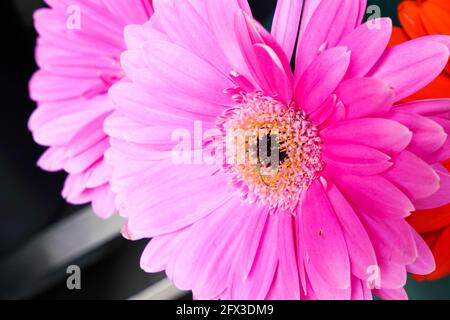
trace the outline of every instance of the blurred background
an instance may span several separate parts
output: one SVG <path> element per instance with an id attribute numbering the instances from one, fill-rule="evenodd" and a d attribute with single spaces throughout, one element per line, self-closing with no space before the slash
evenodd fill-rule
<path id="1" fill-rule="evenodd" d="M 0 4 L 2 49 L 0 80 L 2 116 L 0 127 L 0 299 L 190 299 L 189 293 L 176 290 L 165 279 L 163 274 L 148 275 L 139 269 L 139 257 L 147 241 L 130 242 L 121 238 L 119 232 L 122 221 L 118 218 L 102 221 L 94 216 L 89 207 L 75 207 L 66 204 L 60 196 L 65 174 L 42 172 L 35 164 L 44 149 L 35 144 L 27 128 L 27 119 L 35 107 L 28 95 L 28 82 L 36 67 L 34 60 L 34 46 L 36 35 L 33 27 L 32 12 L 45 4 L 39 0 L 1 0 Z M 450 277 L 433 283 L 419 283 L 409 280 L 407 288 L 411 299 L 450 299 Z M 258 20 L 269 26 L 275 7 L 276 0 L 250 0 L 254 13 Z M 69 290 L 66 285 L 67 267 L 74 264 L 81 268 L 81 290 Z M 369 0 L 369 4 L 380 5 L 383 16 L 389 16 L 398 24 L 396 14 L 397 0 Z"/>

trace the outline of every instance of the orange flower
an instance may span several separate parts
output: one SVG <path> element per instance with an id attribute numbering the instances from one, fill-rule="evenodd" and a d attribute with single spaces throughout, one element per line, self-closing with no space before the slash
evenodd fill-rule
<path id="1" fill-rule="evenodd" d="M 399 18 L 403 28 L 398 27 L 394 27 L 390 45 L 395 45 L 411 39 L 427 35 L 438 34 L 443 34 L 450 35 L 450 0 L 405 0 L 398 7 Z M 442 207 L 430 210 L 417 211 L 408 218 L 409 223 L 422 235 L 432 250 L 436 260 L 436 269 L 432 274 L 425 276 L 414 276 L 418 280 L 435 280 L 450 274 L 450 204 Z M 442 74 L 426 87 L 414 95 L 408 98 L 408 101 L 421 99 L 442 98 L 450 98 L 450 64 L 448 64 L 446 69 Z M 443 164 L 450 172 L 450 159 Z"/>

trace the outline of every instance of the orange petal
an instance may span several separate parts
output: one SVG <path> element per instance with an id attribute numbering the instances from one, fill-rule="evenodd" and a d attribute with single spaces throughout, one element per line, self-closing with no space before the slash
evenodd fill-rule
<path id="1" fill-rule="evenodd" d="M 450 170 L 450 159 L 447 160 L 442 163 L 446 168 L 449 172 Z"/>
<path id="2" fill-rule="evenodd" d="M 421 235 L 430 248 L 433 248 L 437 242 L 441 235 L 443 231 L 443 229 L 437 231 L 426 233 Z"/>
<path id="3" fill-rule="evenodd" d="M 411 96 L 404 100 L 406 101 L 411 101 L 424 99 L 443 98 L 450 98 L 450 77 L 446 73 L 442 73 L 432 82 L 424 88 L 418 92 Z"/>
<path id="4" fill-rule="evenodd" d="M 415 2 L 411 1 L 403 1 L 398 7 L 398 12 L 400 21 L 403 27 L 410 38 L 415 38 L 426 35 L 427 33 L 421 20 L 419 5 Z"/>
<path id="5" fill-rule="evenodd" d="M 449 13 L 450 13 L 450 1 L 446 0 L 428 0 L 429 2 L 434 4 L 440 7 L 445 11 Z"/>
<path id="6" fill-rule="evenodd" d="M 450 1 L 448 0 L 428 0 L 431 2 L 435 4 L 445 11 L 448 14 L 450 14 Z M 449 62 L 446 67 L 447 76 L 448 74 L 450 77 L 450 62 Z M 447 35 L 450 35 L 450 34 L 447 30 Z"/>
<path id="7" fill-rule="evenodd" d="M 408 222 L 415 228 L 418 233 L 424 233 L 433 231 L 438 230 L 445 227 L 450 226 L 450 204 L 438 208 L 427 210 L 417 211 L 407 218 Z"/>
<path id="8" fill-rule="evenodd" d="M 407 41 L 409 40 L 409 38 L 405 31 L 401 28 L 396 26 L 394 26 L 392 32 L 391 38 L 388 46 L 391 47 Z"/>
<path id="9" fill-rule="evenodd" d="M 450 12 L 448 12 L 439 6 L 430 1 L 427 1 L 422 4 L 420 8 L 420 16 L 422 20 L 423 24 L 425 28 L 429 34 L 443 34 L 450 35 Z"/>

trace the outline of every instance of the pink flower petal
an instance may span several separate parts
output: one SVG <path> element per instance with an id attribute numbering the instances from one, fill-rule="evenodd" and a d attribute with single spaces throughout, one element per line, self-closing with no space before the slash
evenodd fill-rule
<path id="1" fill-rule="evenodd" d="M 300 28 L 298 39 L 298 45 L 299 45 L 303 38 L 305 32 L 311 20 L 311 18 L 322 0 L 306 0 L 308 1 L 304 1 L 303 12 L 302 12 Z M 297 49 L 297 58 L 299 54 L 299 52 L 298 47 Z"/>
<path id="2" fill-rule="evenodd" d="M 346 36 L 337 45 L 347 47 L 352 53 L 350 65 L 347 73 L 346 78 L 362 77 L 366 75 L 376 63 L 387 47 L 392 31 L 392 23 L 390 19 L 386 18 L 382 18 L 378 20 L 380 27 L 374 28 L 370 28 L 367 23 L 362 25 L 361 25 Z"/>
<path id="3" fill-rule="evenodd" d="M 397 155 L 393 161 L 394 165 L 382 175 L 400 188 L 403 192 L 413 199 L 422 199 L 430 196 L 440 189 L 440 181 L 439 177 L 432 167 L 413 153 L 405 151 Z"/>
<path id="4" fill-rule="evenodd" d="M 281 100 L 286 103 L 290 103 L 292 96 L 292 73 L 289 67 L 286 73 L 285 63 L 282 62 L 283 57 L 280 57 L 276 51 L 268 45 L 264 41 L 259 32 L 259 28 L 255 26 L 259 23 L 247 16 L 240 10 L 236 16 L 235 25 L 236 32 L 238 35 L 238 41 L 244 57 L 252 76 L 255 80 L 257 85 L 266 95 L 273 96 L 279 95 Z"/>
<path id="5" fill-rule="evenodd" d="M 395 110 L 406 112 L 416 113 L 425 116 L 447 115 L 450 113 L 450 99 L 432 99 L 428 100 L 423 100 L 410 102 L 398 105 Z"/>
<path id="6" fill-rule="evenodd" d="M 368 78 L 357 78 L 345 81 L 340 84 L 336 91 L 337 96 L 341 99 L 345 106 L 347 119 L 360 118 L 371 116 L 383 115 L 390 110 L 393 104 L 395 95 L 393 89 L 391 88 L 385 83 L 376 79 Z"/>
<path id="7" fill-rule="evenodd" d="M 273 79 L 270 84 L 270 88 L 268 92 L 272 92 L 272 95 L 275 96 L 279 95 L 280 100 L 288 103 L 291 101 L 293 94 L 293 90 L 292 83 L 290 75 L 286 75 L 281 61 L 278 57 L 273 49 L 266 45 L 258 44 L 254 46 L 257 60 L 261 63 L 262 69 L 267 79 Z"/>
<path id="8" fill-rule="evenodd" d="M 146 70 L 137 71 L 136 76 L 136 82 L 143 85 L 148 91 L 156 93 L 154 99 L 158 101 L 163 98 L 172 100 L 179 103 L 178 108 L 189 106 L 186 102 L 181 103 L 180 96 L 183 92 L 186 97 L 198 101 L 197 105 L 206 99 L 210 98 L 211 109 L 220 105 L 228 105 L 230 102 L 228 96 L 223 93 L 224 88 L 232 87 L 232 84 L 226 76 L 213 67 L 206 61 L 195 55 L 191 52 L 181 47 L 170 42 L 159 40 L 154 40 L 145 44 L 143 52 L 147 66 Z M 177 89 L 178 94 L 175 98 L 172 93 L 173 89 Z M 183 89 L 185 83 L 189 83 L 189 90 Z M 180 64 L 179 61 L 185 62 Z"/>
<path id="9" fill-rule="evenodd" d="M 38 144 L 49 146 L 66 144 L 78 134 L 82 128 L 98 118 L 104 116 L 107 111 L 102 107 L 107 101 L 105 96 L 103 96 L 86 102 L 86 106 L 91 106 L 91 109 L 84 109 L 79 103 L 78 105 L 79 109 L 73 112 L 68 112 L 64 114 L 55 113 L 55 114 L 48 114 L 39 119 L 36 118 L 41 116 L 39 115 L 45 113 L 49 110 L 38 108 L 35 112 L 36 114 L 35 123 L 36 127 L 32 129 L 33 133 L 33 137 Z"/>
<path id="10" fill-rule="evenodd" d="M 223 52 L 218 45 L 215 37 L 208 25 L 208 23 L 204 18 L 191 3 L 190 1 L 178 1 L 172 5 L 168 2 L 158 2 L 158 6 L 155 11 L 155 16 L 159 18 L 160 26 L 171 40 L 177 45 L 186 49 L 189 55 L 195 54 L 197 56 L 208 62 L 218 70 L 224 74 L 228 74 L 230 70 L 228 66 L 226 58 Z M 189 66 L 189 61 L 184 61 L 183 65 Z M 162 48 L 167 47 L 161 47 L 161 43 L 155 44 Z"/>
<path id="11" fill-rule="evenodd" d="M 51 172 L 55 172 L 63 169 L 66 158 L 65 157 L 65 148 L 61 147 L 51 147 L 45 151 L 39 159 L 37 163 L 39 167 L 43 169 Z"/>
<path id="12" fill-rule="evenodd" d="M 284 296 L 291 300 L 295 299 L 296 300 L 300 299 L 300 283 L 296 255 L 296 249 L 295 245 L 296 241 L 296 237 L 294 233 L 294 217 L 287 212 L 281 212 L 279 217 L 280 221 L 278 237 L 278 243 L 279 261 L 276 281 L 280 283 L 280 288 Z"/>
<path id="13" fill-rule="evenodd" d="M 307 268 L 310 263 L 320 277 L 331 286 L 337 289 L 346 289 L 350 287 L 350 264 L 349 257 L 342 229 L 331 204 L 321 184 L 316 180 L 305 193 L 301 201 L 301 207 L 298 213 L 301 217 L 303 228 L 306 252 L 310 260 L 306 262 Z"/>
<path id="14" fill-rule="evenodd" d="M 246 281 L 254 264 L 255 258 L 259 248 L 261 240 L 262 235 L 265 229 L 265 227 L 269 218 L 268 212 L 261 212 L 260 217 L 251 219 L 248 226 L 248 232 L 245 233 L 242 242 L 242 248 L 241 250 L 242 258 L 237 260 L 237 268 L 239 271 L 239 275 L 235 275 L 240 277 L 242 281 Z"/>
<path id="15" fill-rule="evenodd" d="M 100 141 L 93 146 L 77 155 L 67 158 L 64 166 L 64 170 L 68 172 L 73 174 L 82 173 L 103 157 L 105 151 L 109 148 L 110 144 L 109 143 L 109 139 L 106 137 Z"/>
<path id="16" fill-rule="evenodd" d="M 345 47 L 337 47 L 325 51 L 316 58 L 302 75 L 296 86 L 295 93 L 295 100 L 304 111 L 308 113 L 312 112 L 322 105 L 334 91 L 342 80 L 347 70 L 350 60 L 350 54 Z"/>
<path id="17" fill-rule="evenodd" d="M 197 103 L 197 99 L 184 96 L 179 99 L 163 95 L 156 98 L 145 87 L 131 83 L 124 82 L 117 84 L 110 89 L 110 100 L 121 114 L 129 119 L 125 125 L 122 121 L 124 120 L 116 121 L 112 118 L 118 117 L 116 114 L 105 122 L 107 130 L 127 126 L 130 120 L 133 123 L 140 123 L 145 126 L 151 126 L 157 124 L 167 126 L 178 126 L 178 128 L 190 128 L 194 119 L 202 121 L 204 125 L 209 124 L 213 124 L 217 115 L 220 114 L 222 107 L 211 103 L 205 106 L 205 102 Z M 201 106 L 202 114 L 195 108 L 184 107 L 191 100 L 192 106 Z M 110 131 L 109 134 L 114 136 Z M 184 98 L 184 102 L 180 101 Z"/>
<path id="18" fill-rule="evenodd" d="M 390 276 L 393 279 L 400 279 L 406 281 L 406 274 L 401 274 L 401 272 L 394 273 L 394 271 L 399 269 L 416 261 L 418 254 L 415 240 L 411 232 L 412 227 L 403 219 L 399 218 L 394 218 L 388 219 L 373 215 L 369 212 L 361 212 L 359 215 L 363 221 L 366 229 L 371 239 L 376 252 L 378 265 L 382 273 L 387 267 L 392 274 L 384 276 L 385 281 L 390 281 Z M 380 277 L 383 278 L 383 273 Z M 397 285 L 399 283 L 394 281 Z"/>
<path id="19" fill-rule="evenodd" d="M 449 56 L 449 49 L 445 46 L 439 43 L 423 40 L 425 41 L 417 41 L 407 42 L 387 49 L 375 67 L 370 71 L 369 75 L 387 82 L 394 88 L 396 95 L 396 101 L 399 101 L 409 96 L 423 88 L 438 76 L 447 64 Z"/>
<path id="20" fill-rule="evenodd" d="M 418 253 L 418 256 L 414 263 L 407 265 L 407 271 L 414 274 L 423 275 L 427 275 L 433 272 L 436 268 L 435 260 L 432 252 L 428 245 L 418 233 L 414 229 L 410 229 L 413 235 L 415 240 Z"/>
<path id="21" fill-rule="evenodd" d="M 450 175 L 446 168 L 439 164 L 433 166 L 435 170 L 439 176 L 440 180 L 440 189 L 435 193 L 429 197 L 422 199 L 418 199 L 413 202 L 417 210 L 422 210 L 431 209 L 446 205 L 450 202 Z"/>
<path id="22" fill-rule="evenodd" d="M 361 222 L 351 206 L 336 186 L 332 185 L 327 191 L 328 197 L 341 224 L 350 259 L 352 274 L 361 279 L 365 279 L 367 276 L 367 271 L 370 266 L 377 265 L 376 255 L 370 239 Z"/>
<path id="23" fill-rule="evenodd" d="M 97 188 L 96 187 L 93 191 L 92 206 L 95 213 L 100 217 L 104 219 L 111 217 L 115 211 L 114 198 L 115 196 L 111 190 L 108 184 L 106 184 L 101 187 Z"/>
<path id="24" fill-rule="evenodd" d="M 436 116 L 429 118 L 433 121 L 438 124 L 444 129 L 445 133 L 447 136 L 447 138 L 441 147 L 441 148 L 436 151 L 435 152 L 424 157 L 424 159 L 428 162 L 432 164 L 445 161 L 449 159 L 450 157 L 450 119 L 448 114 L 447 118 L 439 117 L 441 116 L 437 117 Z"/>
<path id="25" fill-rule="evenodd" d="M 278 237 L 278 233 L 285 231 L 280 229 L 279 224 L 280 217 L 277 215 L 273 215 L 267 219 L 267 223 L 261 237 L 260 242 L 251 271 L 246 279 L 242 280 L 239 272 L 234 276 L 231 286 L 231 299 L 244 300 L 248 299 L 261 300 L 265 298 L 269 291 L 274 278 L 278 263 L 278 253 L 276 249 L 276 245 Z"/>
<path id="26" fill-rule="evenodd" d="M 323 104 L 314 110 L 311 110 L 307 113 L 312 122 L 318 126 L 322 126 L 325 123 L 333 116 L 334 112 L 336 112 L 337 105 L 338 103 L 336 94 L 332 94 L 327 98 Z"/>
<path id="27" fill-rule="evenodd" d="M 345 143 L 360 144 L 377 149 L 388 154 L 395 154 L 404 150 L 410 143 L 412 135 L 408 128 L 395 121 L 378 118 L 364 118 L 340 122 L 332 125 L 321 132 L 321 136 L 325 143 Z"/>
<path id="28" fill-rule="evenodd" d="M 292 56 L 294 48 L 298 33 L 303 4 L 303 0 L 279 0 L 277 3 L 277 7 L 276 9 L 271 32 L 274 37 L 283 48 L 289 60 Z"/>
<path id="29" fill-rule="evenodd" d="M 216 298 L 227 289 L 227 279 L 232 271 L 231 270 L 232 265 L 236 258 L 236 254 L 241 243 L 242 234 L 240 231 L 240 226 L 245 226 L 251 215 L 252 206 L 241 202 L 239 199 L 233 199 L 213 212 L 212 214 L 199 221 L 190 227 L 188 239 L 191 239 L 182 245 L 183 250 L 178 253 L 173 271 L 173 281 L 179 288 L 192 290 L 196 293 L 196 297 L 200 299 L 212 299 Z"/>
<path id="30" fill-rule="evenodd" d="M 160 31 L 153 28 L 151 22 L 155 21 L 154 17 L 149 21 L 142 25 L 135 25 L 133 24 L 125 26 L 124 31 L 124 39 L 128 50 L 137 50 L 142 48 L 144 44 L 154 39 L 167 41 L 169 40 L 168 36 L 164 33 Z M 121 64 L 124 69 L 123 62 L 122 64 Z"/>
<path id="31" fill-rule="evenodd" d="M 395 289 L 389 290 L 391 289 L 386 289 L 374 290 L 374 293 L 382 299 L 385 300 L 408 300 L 408 296 L 405 290 L 406 289 L 400 288 L 402 289 Z"/>
<path id="32" fill-rule="evenodd" d="M 217 169 L 212 166 L 188 165 L 170 165 L 155 172 L 142 175 L 129 188 L 134 191 L 128 194 L 128 197 L 120 210 L 134 214 L 129 217 L 129 228 L 132 233 L 145 234 L 149 237 L 155 236 L 179 230 L 191 224 L 208 215 L 234 196 L 230 191 L 227 181 L 227 177 L 222 173 L 213 174 Z M 185 184 L 189 185 L 189 189 L 186 193 Z"/>
<path id="33" fill-rule="evenodd" d="M 62 191 L 62 195 L 69 203 L 77 205 L 86 203 L 90 201 L 92 197 L 92 193 L 93 189 L 85 189 L 85 176 L 84 172 L 77 174 L 69 174 L 65 180 L 64 187 Z"/>
<path id="34" fill-rule="evenodd" d="M 112 167 L 104 161 L 99 161 L 99 162 L 95 164 L 87 171 L 86 180 L 86 187 L 89 188 L 94 188 L 102 185 L 108 183 L 111 178 L 112 174 Z"/>
<path id="35" fill-rule="evenodd" d="M 361 175 L 371 175 L 378 174 L 385 171 L 394 164 L 390 161 L 391 158 L 385 154 L 375 149 L 361 145 L 353 144 L 325 144 L 323 147 L 323 159 L 327 165 L 327 170 L 330 170 L 342 173 L 347 173 Z"/>
<path id="36" fill-rule="evenodd" d="M 407 276 L 406 267 L 402 264 L 397 264 L 389 260 L 384 259 L 379 257 L 378 260 L 379 264 L 378 266 L 380 271 L 381 288 L 386 289 L 390 289 L 394 290 L 403 288 L 407 282 Z"/>
<path id="37" fill-rule="evenodd" d="M 437 123 L 429 118 L 416 114 L 407 112 L 395 111 L 391 114 L 390 118 L 406 126 L 413 134 L 412 139 L 407 149 L 420 156 L 426 156 L 436 151 L 441 148 L 447 139 L 447 135 L 442 127 Z"/>
<path id="38" fill-rule="evenodd" d="M 311 264 L 306 266 L 308 279 L 308 285 L 304 299 L 317 300 L 349 300 L 351 297 L 351 293 L 352 291 L 350 285 L 345 289 L 341 289 L 337 288 L 331 283 L 321 277 L 319 271 Z"/>
<path id="39" fill-rule="evenodd" d="M 372 295 L 371 291 L 368 287 L 367 282 L 361 280 L 356 277 L 352 277 L 352 286 L 351 284 L 352 289 L 352 293 L 351 300 L 372 300 Z"/>
<path id="40" fill-rule="evenodd" d="M 196 236 L 202 232 L 202 243 L 194 257 L 192 273 L 188 274 L 188 278 L 196 274 L 192 288 L 198 298 L 203 299 L 208 299 L 217 297 L 227 289 L 230 284 L 228 280 L 234 273 L 239 274 L 241 270 L 235 269 L 237 260 L 240 260 L 242 249 L 242 240 L 246 233 L 247 229 L 265 210 L 264 208 L 258 208 L 243 202 L 238 199 L 234 199 L 209 216 L 192 228 L 192 236 Z M 215 218 L 219 211 L 224 215 L 219 220 L 211 221 L 207 221 Z M 208 228 L 212 228 L 211 232 L 204 232 Z M 183 262 L 181 261 L 181 267 L 183 268 Z"/>
<path id="41" fill-rule="evenodd" d="M 162 271 L 166 268 L 170 257 L 174 254 L 175 248 L 182 247 L 187 234 L 186 230 L 176 232 L 154 238 L 148 243 L 145 249 L 142 254 L 140 261 L 140 265 L 143 270 L 149 273 L 154 273 Z"/>
<path id="42" fill-rule="evenodd" d="M 235 17 L 238 11 L 243 6 L 238 3 L 241 2 L 247 2 L 246 0 L 242 1 L 231 0 L 219 0 L 215 1 L 206 1 L 206 5 L 210 26 L 217 40 L 219 46 L 226 56 L 232 68 L 237 72 L 252 80 L 250 72 L 244 58 L 243 53 L 240 48 L 238 40 L 238 35 L 234 27 L 235 23 Z M 248 15 L 252 15 L 246 3 L 246 9 L 242 8 Z"/>
<path id="43" fill-rule="evenodd" d="M 349 200 L 351 204 L 370 213 L 379 217 L 388 218 L 403 218 L 410 215 L 410 211 L 414 211 L 414 207 L 409 198 L 388 180 L 378 175 L 372 176 L 359 176 L 346 174 L 333 177 L 339 188 Z"/>
<path id="44" fill-rule="evenodd" d="M 153 9 L 151 1 L 145 0 L 129 0 L 125 1 L 107 0 L 103 0 L 103 3 L 108 7 L 109 11 L 118 16 L 125 19 L 124 23 L 137 23 L 141 21 L 143 22 L 147 20 L 149 16 L 153 15 Z M 135 19 L 130 19 L 131 16 Z"/>
<path id="45" fill-rule="evenodd" d="M 360 12 L 359 3 L 353 0 L 322 0 L 313 14 L 306 28 L 303 36 L 299 41 L 296 63 L 296 76 L 299 77 L 305 72 L 308 67 L 316 58 L 320 52 L 320 48 L 325 44 L 331 47 L 336 46 L 342 38 L 354 29 Z"/>
<path id="46" fill-rule="evenodd" d="M 99 117 L 93 118 L 90 122 L 83 126 L 81 126 L 77 134 L 68 142 L 66 150 L 66 157 L 74 157 L 92 148 L 106 138 L 106 134 L 103 130 L 103 122 L 106 118 L 112 111 L 110 111 L 100 115 Z"/>
<path id="47" fill-rule="evenodd" d="M 173 134 L 177 129 L 190 130 L 189 132 L 193 132 L 193 126 L 192 121 L 174 119 L 167 113 L 167 120 L 160 116 L 161 121 L 158 126 L 145 125 L 133 119 L 124 116 L 116 112 L 105 121 L 104 126 L 105 132 L 111 137 L 117 138 L 126 141 L 130 143 L 146 145 L 149 151 L 172 151 L 180 142 L 173 138 Z M 167 122 L 164 126 L 164 119 Z"/>

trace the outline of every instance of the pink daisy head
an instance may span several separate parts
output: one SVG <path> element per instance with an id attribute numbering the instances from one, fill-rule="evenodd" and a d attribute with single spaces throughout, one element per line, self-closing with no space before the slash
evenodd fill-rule
<path id="1" fill-rule="evenodd" d="M 129 219 L 125 230 L 129 238 L 153 238 L 142 256 L 141 265 L 148 272 L 166 270 L 168 276 L 180 289 L 190 289 L 199 299 L 370 299 L 373 291 L 383 298 L 406 298 L 404 287 L 408 271 L 424 275 L 434 269 L 434 262 L 427 245 L 403 219 L 414 209 L 437 206 L 449 202 L 449 194 L 443 190 L 450 179 L 438 162 L 449 157 L 449 100 L 419 101 L 407 104 L 398 103 L 434 79 L 447 64 L 449 38 L 437 36 L 420 39 L 387 49 L 392 28 L 390 19 L 381 19 L 360 25 L 367 5 L 365 0 L 296 1 L 279 0 L 270 34 L 254 19 L 246 0 L 223 0 L 205 1 L 185 0 L 155 1 L 155 13 L 147 24 L 126 28 L 125 35 L 128 49 L 122 56 L 122 64 L 128 80 L 113 86 L 109 95 L 117 110 L 105 121 L 105 131 L 111 136 L 111 148 L 105 155 L 114 168 L 112 182 L 119 210 Z M 292 58 L 297 39 L 296 58 Z"/>
<path id="2" fill-rule="evenodd" d="M 37 164 L 42 168 L 49 171 L 65 170 L 68 174 L 62 195 L 71 203 L 76 204 L 92 203 L 95 212 L 102 217 L 109 217 L 114 211 L 114 200 L 109 183 L 112 168 L 103 161 L 103 153 L 109 146 L 109 139 L 103 131 L 102 126 L 104 119 L 111 113 L 112 109 L 107 97 L 108 88 L 124 76 L 119 61 L 120 54 L 124 51 L 123 29 L 125 25 L 146 22 L 153 12 L 151 0 L 45 0 L 49 7 L 35 12 L 35 25 L 39 34 L 36 51 L 36 59 L 39 69 L 34 75 L 30 84 L 30 92 L 32 99 L 38 103 L 38 107 L 30 118 L 29 127 L 36 142 L 48 148 Z"/>

